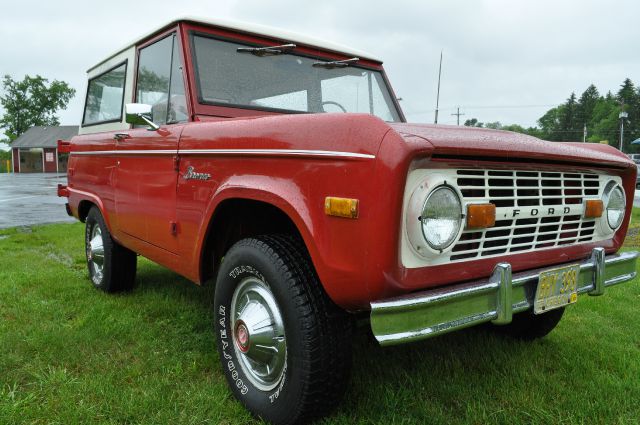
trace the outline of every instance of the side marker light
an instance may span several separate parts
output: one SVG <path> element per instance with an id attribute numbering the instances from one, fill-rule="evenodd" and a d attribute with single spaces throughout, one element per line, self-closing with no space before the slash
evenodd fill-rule
<path id="1" fill-rule="evenodd" d="M 326 197 L 324 206 L 325 208 L 325 213 L 330 216 L 342 217 L 349 218 L 358 218 L 358 206 L 359 202 L 358 199 L 343 198 L 337 197 Z"/>

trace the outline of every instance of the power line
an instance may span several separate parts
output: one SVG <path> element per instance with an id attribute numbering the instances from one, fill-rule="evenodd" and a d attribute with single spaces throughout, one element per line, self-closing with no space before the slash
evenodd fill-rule
<path id="1" fill-rule="evenodd" d="M 485 105 L 473 106 L 461 105 L 460 107 L 467 110 L 474 109 L 511 109 L 518 108 L 516 109 L 529 108 L 540 108 L 557 107 L 558 105 L 555 104 L 551 105 Z M 435 112 L 435 110 L 417 110 L 410 113 L 417 114 L 422 114 L 431 113 Z M 454 111 L 459 107 L 445 107 L 443 108 L 439 108 L 438 111 Z"/>
<path id="2" fill-rule="evenodd" d="M 571 129 L 567 130 L 549 130 L 549 132 L 554 133 L 575 133 L 573 132 L 579 133 L 577 132 L 581 133 L 585 130 L 581 129 Z M 591 130 L 591 133 L 602 134 L 619 134 L 621 130 L 618 129 L 614 130 L 610 130 L 599 132 L 594 131 L 596 130 Z M 640 133 L 640 130 L 625 130 L 625 133 L 630 134 L 635 134 Z M 542 132 L 542 129 L 538 129 L 541 130 Z"/>

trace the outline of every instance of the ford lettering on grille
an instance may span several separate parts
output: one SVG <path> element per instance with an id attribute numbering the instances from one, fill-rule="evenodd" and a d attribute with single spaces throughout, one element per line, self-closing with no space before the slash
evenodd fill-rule
<path id="1" fill-rule="evenodd" d="M 540 216 L 557 216 L 571 214 L 572 210 L 576 210 L 578 208 L 567 206 L 564 207 L 553 207 L 545 208 L 547 207 L 524 209 L 507 209 L 501 208 L 496 210 L 496 218 L 520 217 L 527 216 L 533 217 Z M 574 211 L 574 213 L 579 213 L 578 211 Z"/>

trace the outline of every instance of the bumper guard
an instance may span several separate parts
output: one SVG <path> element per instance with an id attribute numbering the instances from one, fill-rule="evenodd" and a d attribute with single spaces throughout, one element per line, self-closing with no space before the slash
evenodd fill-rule
<path id="1" fill-rule="evenodd" d="M 384 346 L 420 340 L 490 321 L 496 324 L 507 324 L 511 322 L 513 314 L 525 311 L 532 308 L 540 273 L 559 267 L 555 266 L 512 274 L 510 263 L 497 263 L 491 278 L 411 294 L 371 303 L 371 326 L 374 334 L 379 343 Z M 594 248 L 590 258 L 580 264 L 580 271 L 578 277 L 578 294 L 603 295 L 605 288 L 634 279 L 636 275 L 636 261 L 640 254 L 636 251 L 626 252 L 605 256 L 604 248 Z"/>

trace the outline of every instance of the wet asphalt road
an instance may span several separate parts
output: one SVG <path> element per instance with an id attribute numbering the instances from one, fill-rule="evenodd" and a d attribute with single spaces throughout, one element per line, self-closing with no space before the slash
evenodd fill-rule
<path id="1" fill-rule="evenodd" d="M 57 197 L 56 190 L 58 183 L 66 184 L 66 174 L 37 173 L 35 174 L 0 174 L 0 228 L 28 225 L 61 222 L 72 222 L 76 220 L 67 215 L 64 207 L 65 199 Z M 636 191 L 633 205 L 640 208 L 640 191 Z"/>
<path id="2" fill-rule="evenodd" d="M 2 174 L 0 176 L 0 228 L 58 222 L 72 222 L 76 220 L 67 215 L 64 206 L 66 199 L 57 197 L 56 191 L 58 183 L 66 184 L 66 174 L 43 173 L 27 174 Z"/>

